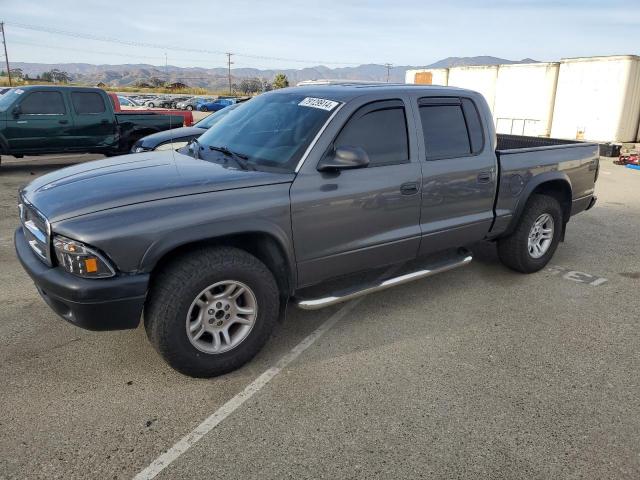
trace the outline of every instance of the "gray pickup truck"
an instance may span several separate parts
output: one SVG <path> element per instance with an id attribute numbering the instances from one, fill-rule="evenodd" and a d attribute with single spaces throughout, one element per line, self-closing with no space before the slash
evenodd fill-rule
<path id="1" fill-rule="evenodd" d="M 277 319 L 289 300 L 304 309 L 315 309 L 463 265 L 473 257 L 463 246 L 483 240 L 496 242 L 500 260 L 515 271 L 529 273 L 543 269 L 564 237 L 570 217 L 595 205 L 594 186 L 599 170 L 598 145 L 544 138 L 496 135 L 489 109 L 481 94 L 462 89 L 403 85 L 342 85 L 289 88 L 263 94 L 233 111 L 195 141 L 180 151 L 148 152 L 75 165 L 38 178 L 20 191 L 21 226 L 14 235 L 18 256 L 47 304 L 67 321 L 92 330 L 137 328 L 142 315 L 149 340 L 172 367 L 191 376 L 210 377 L 234 370 L 252 358 L 266 342 Z"/>

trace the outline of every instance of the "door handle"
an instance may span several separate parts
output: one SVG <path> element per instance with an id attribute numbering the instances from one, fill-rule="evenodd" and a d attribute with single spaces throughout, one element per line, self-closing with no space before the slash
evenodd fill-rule
<path id="1" fill-rule="evenodd" d="M 59 124 L 67 124 L 69 123 L 68 120 L 66 120 L 62 119 L 64 120 L 59 120 Z"/>
<path id="2" fill-rule="evenodd" d="M 493 177 L 493 176 L 491 171 L 482 171 L 484 172 L 480 172 L 477 176 L 477 183 L 485 184 L 486 183 L 490 183 Z"/>
<path id="3" fill-rule="evenodd" d="M 101 122 L 101 124 L 108 124 L 110 123 L 109 120 L 105 119 L 102 119 Z"/>
<path id="4" fill-rule="evenodd" d="M 416 182 L 408 182 L 401 185 L 400 190 L 402 195 L 412 195 L 418 193 L 418 183 Z"/>

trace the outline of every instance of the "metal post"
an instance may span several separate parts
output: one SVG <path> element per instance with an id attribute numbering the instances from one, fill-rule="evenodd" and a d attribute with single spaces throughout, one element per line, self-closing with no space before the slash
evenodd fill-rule
<path id="1" fill-rule="evenodd" d="M 228 78 L 229 92 L 230 96 L 232 94 L 232 90 L 231 71 L 231 66 L 233 62 L 231 60 L 232 53 L 226 53 L 226 54 L 228 58 Z"/>
<path id="2" fill-rule="evenodd" d="M 7 51 L 6 41 L 5 37 L 4 22 L 0 22 L 0 30 L 2 34 L 2 40 L 4 48 L 4 52 L 6 64 L 9 85 L 11 88 L 12 84 L 11 75 L 9 61 Z"/>

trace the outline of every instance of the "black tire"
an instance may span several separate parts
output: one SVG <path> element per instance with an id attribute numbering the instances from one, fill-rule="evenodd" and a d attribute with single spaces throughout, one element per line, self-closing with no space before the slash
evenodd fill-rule
<path id="1" fill-rule="evenodd" d="M 204 106 L 202 106 L 201 108 L 200 106 L 200 111 L 205 112 L 209 111 L 208 110 L 208 107 Z"/>
<path id="2" fill-rule="evenodd" d="M 189 105 L 185 108 L 189 111 L 192 111 L 193 110 L 193 106 L 191 105 Z"/>
<path id="3" fill-rule="evenodd" d="M 561 206 L 555 198 L 540 194 L 533 194 L 527 203 L 516 228 L 510 236 L 498 240 L 498 256 L 504 265 L 514 270 L 524 273 L 531 273 L 536 272 L 544 268 L 553 256 L 561 237 L 564 222 Z M 529 233 L 537 219 L 545 213 L 550 215 L 553 219 L 553 235 L 551 239 L 551 243 L 545 253 L 540 258 L 535 258 L 530 254 L 528 244 Z"/>
<path id="4" fill-rule="evenodd" d="M 155 106 L 156 105 L 152 102 L 150 102 L 146 105 L 150 108 L 154 108 Z"/>
<path id="5" fill-rule="evenodd" d="M 181 256 L 168 263 L 154 277 L 145 307 L 144 322 L 148 338 L 156 349 L 169 365 L 179 372 L 193 377 L 208 378 L 224 374 L 239 368 L 257 354 L 269 338 L 279 314 L 279 293 L 275 279 L 269 269 L 256 258 L 243 250 L 227 247 L 219 247 L 199 250 Z M 189 308 L 200 292 L 209 286 L 224 280 L 240 281 L 252 290 L 257 301 L 257 315 L 250 333 L 235 347 L 224 353 L 204 353 L 192 344 L 186 333 L 186 324 Z"/>

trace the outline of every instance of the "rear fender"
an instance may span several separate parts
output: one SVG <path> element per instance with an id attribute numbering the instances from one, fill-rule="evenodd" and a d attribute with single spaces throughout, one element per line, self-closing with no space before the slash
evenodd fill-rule
<path id="1" fill-rule="evenodd" d="M 517 226 L 522 214 L 531 195 L 538 193 L 550 195 L 557 198 L 563 210 L 563 226 L 561 239 L 564 240 L 564 236 L 566 225 L 570 218 L 572 195 L 572 185 L 567 173 L 556 171 L 549 171 L 537 175 L 530 180 L 525 187 L 520 195 L 516 205 L 512 219 L 503 235 L 503 236 L 511 234 Z"/>

